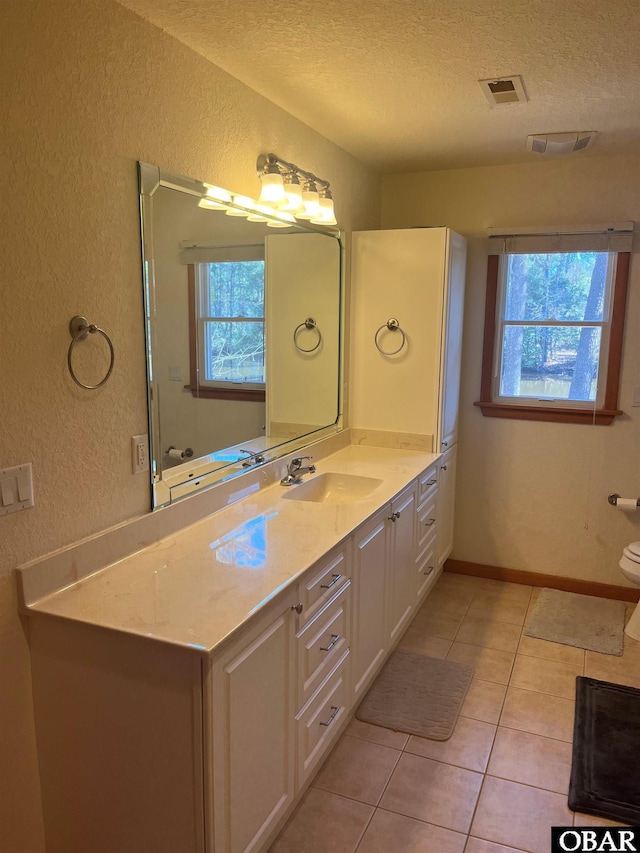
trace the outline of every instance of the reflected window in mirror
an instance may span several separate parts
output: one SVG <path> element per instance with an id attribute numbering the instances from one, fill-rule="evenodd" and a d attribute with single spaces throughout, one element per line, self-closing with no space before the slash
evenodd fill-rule
<path id="1" fill-rule="evenodd" d="M 261 401 L 265 401 L 265 331 L 264 324 L 265 278 L 263 246 L 233 247 L 232 258 L 226 249 L 213 250 L 208 260 L 188 265 L 189 297 L 190 373 L 190 389 L 195 397 Z"/>

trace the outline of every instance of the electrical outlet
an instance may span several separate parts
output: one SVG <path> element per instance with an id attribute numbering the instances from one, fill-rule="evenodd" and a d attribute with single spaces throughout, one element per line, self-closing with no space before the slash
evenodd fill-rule
<path id="1" fill-rule="evenodd" d="M 148 434 L 131 436 L 132 468 L 132 472 L 135 474 L 144 472 L 149 470 L 149 451 Z"/>

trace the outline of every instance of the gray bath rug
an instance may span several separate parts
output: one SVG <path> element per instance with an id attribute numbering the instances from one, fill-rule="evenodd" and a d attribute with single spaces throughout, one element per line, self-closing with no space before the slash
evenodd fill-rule
<path id="1" fill-rule="evenodd" d="M 623 652 L 623 637 L 626 608 L 624 602 L 544 588 L 540 593 L 524 631 L 526 636 L 542 639 L 606 654 L 621 656 Z"/>
<path id="2" fill-rule="evenodd" d="M 394 730 L 442 741 L 449 739 L 452 735 L 456 720 L 473 676 L 473 668 L 459 663 L 430 658 L 419 653 L 396 651 L 390 657 L 356 712 L 356 716 L 359 720 Z"/>

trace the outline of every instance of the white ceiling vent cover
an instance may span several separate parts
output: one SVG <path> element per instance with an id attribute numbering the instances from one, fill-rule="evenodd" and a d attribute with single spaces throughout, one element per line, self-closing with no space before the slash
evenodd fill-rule
<path id="1" fill-rule="evenodd" d="M 490 105 L 490 106 L 503 105 L 528 101 L 524 88 L 521 75 L 512 76 L 478 81 Z"/>
<path id="2" fill-rule="evenodd" d="M 545 134 L 531 135 L 527 136 L 527 150 L 540 154 L 551 155 L 559 155 L 573 153 L 573 152 L 583 150 L 590 146 L 597 131 L 583 131 L 581 132 L 572 132 Z"/>

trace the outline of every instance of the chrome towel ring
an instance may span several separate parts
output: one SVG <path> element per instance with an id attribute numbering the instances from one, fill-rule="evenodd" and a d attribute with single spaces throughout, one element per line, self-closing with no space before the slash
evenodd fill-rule
<path id="1" fill-rule="evenodd" d="M 394 318 L 390 318 L 387 322 L 380 326 L 377 330 L 374 337 L 374 342 L 376 347 L 380 353 L 386 356 L 389 356 L 397 354 L 404 348 L 406 341 L 406 335 L 400 326 L 399 321 Z M 397 349 L 390 351 L 386 351 L 381 348 L 379 340 L 379 334 L 385 329 L 392 332 L 400 331 L 401 339 L 399 347 Z"/>
<path id="2" fill-rule="evenodd" d="M 77 314 L 71 320 L 69 324 L 69 329 L 72 339 L 68 350 L 67 359 L 68 368 L 73 381 L 81 388 L 88 390 L 96 389 L 104 385 L 109 378 L 113 369 L 115 356 L 113 344 L 105 331 L 93 324 L 89 324 L 86 318 Z M 110 352 L 110 363 L 106 374 L 101 381 L 93 385 L 85 384 L 78 379 L 74 371 L 72 363 L 72 355 L 74 347 L 78 342 L 86 340 L 89 335 L 97 333 L 101 334 L 108 344 Z"/>
<path id="3" fill-rule="evenodd" d="M 322 336 L 315 320 L 313 317 L 307 317 L 304 322 L 299 324 L 294 331 L 293 336 L 294 345 L 300 352 L 307 353 L 311 353 L 318 349 L 322 341 Z M 302 329 L 313 330 L 317 333 L 317 341 L 315 345 L 309 349 L 306 349 L 300 346 L 298 342 L 298 337 Z"/>

